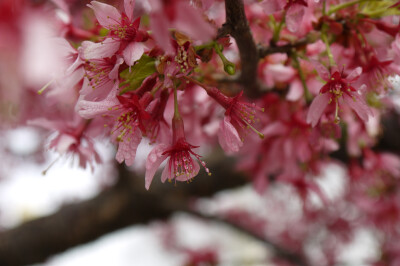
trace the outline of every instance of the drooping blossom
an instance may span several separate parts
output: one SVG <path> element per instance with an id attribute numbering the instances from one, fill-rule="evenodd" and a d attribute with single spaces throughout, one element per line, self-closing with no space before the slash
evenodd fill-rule
<path id="1" fill-rule="evenodd" d="M 261 138 L 265 137 L 261 133 L 252 126 L 257 121 L 256 116 L 256 112 L 264 112 L 263 108 L 258 107 L 254 104 L 239 101 L 243 94 L 243 90 L 236 97 L 229 97 L 223 94 L 216 88 L 205 88 L 209 96 L 210 96 L 220 104 L 226 110 L 224 118 L 220 124 L 220 129 L 218 135 L 219 143 L 226 153 L 233 153 L 238 152 L 243 143 L 245 135 L 251 130 L 255 132 Z"/>
<path id="2" fill-rule="evenodd" d="M 125 0 L 124 3 L 125 13 L 121 13 L 113 6 L 96 1 L 92 1 L 88 6 L 93 9 L 98 22 L 104 27 L 109 30 L 109 37 L 103 41 L 90 46 L 85 49 L 84 54 L 85 58 L 89 59 L 110 57 L 119 52 L 122 56 L 126 64 L 132 66 L 143 54 L 145 47 L 142 42 L 146 41 L 148 38 L 147 32 L 139 30 L 140 18 L 133 18 L 133 11 L 135 4 L 135 0 Z"/>
<path id="3" fill-rule="evenodd" d="M 361 67 L 354 69 L 349 75 L 345 75 L 342 71 L 335 70 L 331 73 L 321 64 L 317 62 L 314 62 L 315 67 L 321 78 L 325 80 L 326 84 L 321 88 L 320 93 L 312 102 L 307 115 L 307 123 L 311 123 L 313 127 L 315 127 L 328 105 L 335 104 L 335 111 L 334 122 L 337 123 L 340 121 L 338 114 L 339 114 L 339 106 L 345 103 L 356 112 L 359 117 L 364 121 L 368 121 L 369 116 L 373 115 L 365 101 L 359 93 L 351 84 L 353 82 L 361 75 L 362 71 Z"/>
<path id="4" fill-rule="evenodd" d="M 198 148 L 198 146 L 193 146 L 186 141 L 184 130 L 184 124 L 177 107 L 177 102 L 176 89 L 174 93 L 175 105 L 175 113 L 172 122 L 172 133 L 173 131 L 172 145 L 160 144 L 153 149 L 149 154 L 146 161 L 145 186 L 148 190 L 158 168 L 163 161 L 169 158 L 161 176 L 161 181 L 165 183 L 165 180 L 189 181 L 198 174 L 200 168 L 196 160 L 191 157 L 194 156 L 202 165 L 205 168 L 206 172 L 210 174 L 209 170 L 206 166 L 204 161 L 202 161 L 199 155 L 193 151 L 194 148 Z"/>
<path id="5" fill-rule="evenodd" d="M 95 149 L 93 140 L 87 134 L 88 129 L 87 129 L 91 122 L 89 120 L 85 120 L 78 116 L 76 116 L 71 120 L 50 120 L 43 118 L 39 118 L 28 121 L 28 125 L 41 127 L 47 129 L 56 131 L 57 133 L 56 137 L 51 140 L 49 146 L 50 148 L 56 150 L 60 154 L 70 154 L 77 155 L 79 159 L 79 166 L 85 169 L 88 164 L 93 170 L 93 162 L 100 163 L 101 161 L 100 157 Z"/>

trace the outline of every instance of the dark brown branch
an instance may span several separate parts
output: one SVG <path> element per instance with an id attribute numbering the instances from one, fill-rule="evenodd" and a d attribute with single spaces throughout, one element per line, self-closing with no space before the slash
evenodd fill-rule
<path id="1" fill-rule="evenodd" d="M 183 207 L 178 204 L 174 206 L 170 202 L 182 202 L 186 207 L 191 197 L 204 196 L 209 196 L 220 190 L 241 186 L 247 182 L 243 175 L 234 173 L 232 167 L 232 161 L 220 161 L 215 165 L 210 165 L 214 173 L 211 177 L 204 174 L 197 176 L 191 184 L 180 183 L 175 186 L 171 184 L 161 185 L 157 176 L 149 192 L 144 189 L 144 177 L 137 178 L 120 166 L 120 179 L 115 185 L 92 199 L 63 207 L 55 214 L 28 222 L 16 228 L 0 233 L 0 265 L 23 265 L 41 262 L 50 256 L 70 248 L 93 240 L 105 234 L 132 224 L 145 223 L 157 219 L 163 219 Z"/>
<path id="2" fill-rule="evenodd" d="M 242 0 L 225 0 L 226 22 L 223 27 L 235 40 L 239 49 L 241 66 L 241 74 L 239 80 L 240 84 L 245 87 L 246 94 L 251 97 L 256 97 L 260 95 L 259 85 L 257 79 L 257 70 L 259 58 L 258 51 L 251 32 L 248 23 L 245 13 L 243 2 Z"/>
<path id="3" fill-rule="evenodd" d="M 295 43 L 279 46 L 259 47 L 259 54 L 260 58 L 262 58 L 268 55 L 270 55 L 276 53 L 288 53 L 292 52 L 293 49 L 296 49 L 304 47 L 304 49 L 306 45 L 310 43 L 310 40 L 305 38 L 300 40 Z"/>

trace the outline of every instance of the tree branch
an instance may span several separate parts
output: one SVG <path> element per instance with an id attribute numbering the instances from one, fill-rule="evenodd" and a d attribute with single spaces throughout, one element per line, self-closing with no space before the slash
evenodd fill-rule
<path id="1" fill-rule="evenodd" d="M 93 199 L 65 206 L 54 214 L 25 223 L 16 228 L 0 233 L 0 265 L 23 265 L 41 262 L 50 256 L 80 244 L 89 242 L 105 234 L 132 224 L 145 223 L 157 219 L 164 219 L 190 202 L 190 197 L 209 196 L 220 190 L 241 186 L 247 182 L 243 175 L 234 173 L 232 167 L 232 161 L 219 161 L 214 165 L 210 165 L 215 171 L 211 177 L 204 173 L 199 175 L 190 184 L 161 184 L 155 180 L 149 192 L 144 189 L 144 178 L 134 176 L 123 167 L 119 167 L 119 181 L 112 187 L 101 193 Z M 185 204 L 170 205 L 170 202 L 180 202 Z"/>
<path id="2" fill-rule="evenodd" d="M 230 34 L 235 40 L 239 49 L 241 66 L 241 74 L 239 80 L 240 84 L 245 87 L 245 91 L 247 95 L 254 98 L 255 97 L 260 96 L 260 92 L 257 77 L 257 71 L 259 58 L 258 51 L 251 32 L 248 23 L 245 13 L 243 2 L 242 0 L 226 0 L 225 3 L 226 17 L 226 21 L 221 32 L 229 32 Z"/>

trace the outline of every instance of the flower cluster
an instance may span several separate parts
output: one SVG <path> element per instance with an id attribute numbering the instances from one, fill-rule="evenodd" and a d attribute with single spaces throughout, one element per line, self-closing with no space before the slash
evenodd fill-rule
<path id="1" fill-rule="evenodd" d="M 305 225 L 313 216 L 312 203 L 314 195 L 327 206 L 330 200 L 317 181 L 318 175 L 339 159 L 349 170 L 345 178 L 348 185 L 343 201 L 350 202 L 362 214 L 357 222 L 367 218 L 372 226 L 399 237 L 398 226 L 400 219 L 399 157 L 382 149 L 396 149 L 396 141 L 387 141 L 383 132 L 392 128 L 387 122 L 388 118 L 399 116 L 398 89 L 391 81 L 400 76 L 399 1 L 295 0 L 225 1 L 225 9 L 220 0 L 157 0 L 91 1 L 88 5 L 76 0 L 54 0 L 51 6 L 41 2 L 32 7 L 21 0 L 1 0 L 0 5 L 0 114 L 2 129 L 23 125 L 36 126 L 53 133 L 48 146 L 59 153 L 76 156 L 81 167 L 94 167 L 102 161 L 96 150 L 96 141 L 113 143 L 116 161 L 131 166 L 135 164 L 139 145 L 153 145 L 148 153 L 145 168 L 145 187 L 149 190 L 159 168 L 163 166 L 161 181 L 190 182 L 202 171 L 212 174 L 201 155 L 212 149 L 236 157 L 237 167 L 248 174 L 258 192 L 265 193 L 277 183 L 290 186 L 301 199 L 307 216 L 301 222 Z M 343 235 L 350 231 L 352 220 L 344 214 L 333 217 L 329 227 Z M 397 246 L 391 242 L 381 246 L 387 249 Z M 327 210 L 324 216 L 327 222 L 332 214 Z"/>

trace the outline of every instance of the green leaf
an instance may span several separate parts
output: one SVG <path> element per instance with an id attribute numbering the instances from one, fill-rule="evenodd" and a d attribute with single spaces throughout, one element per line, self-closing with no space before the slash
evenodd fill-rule
<path id="1" fill-rule="evenodd" d="M 156 72 L 155 62 L 155 58 L 150 57 L 144 54 L 140 58 L 135 65 L 130 68 L 126 69 L 120 73 L 120 77 L 125 81 L 121 82 L 120 87 L 127 85 L 121 92 L 121 94 L 131 91 L 135 90 L 140 87 L 144 79 Z"/>

